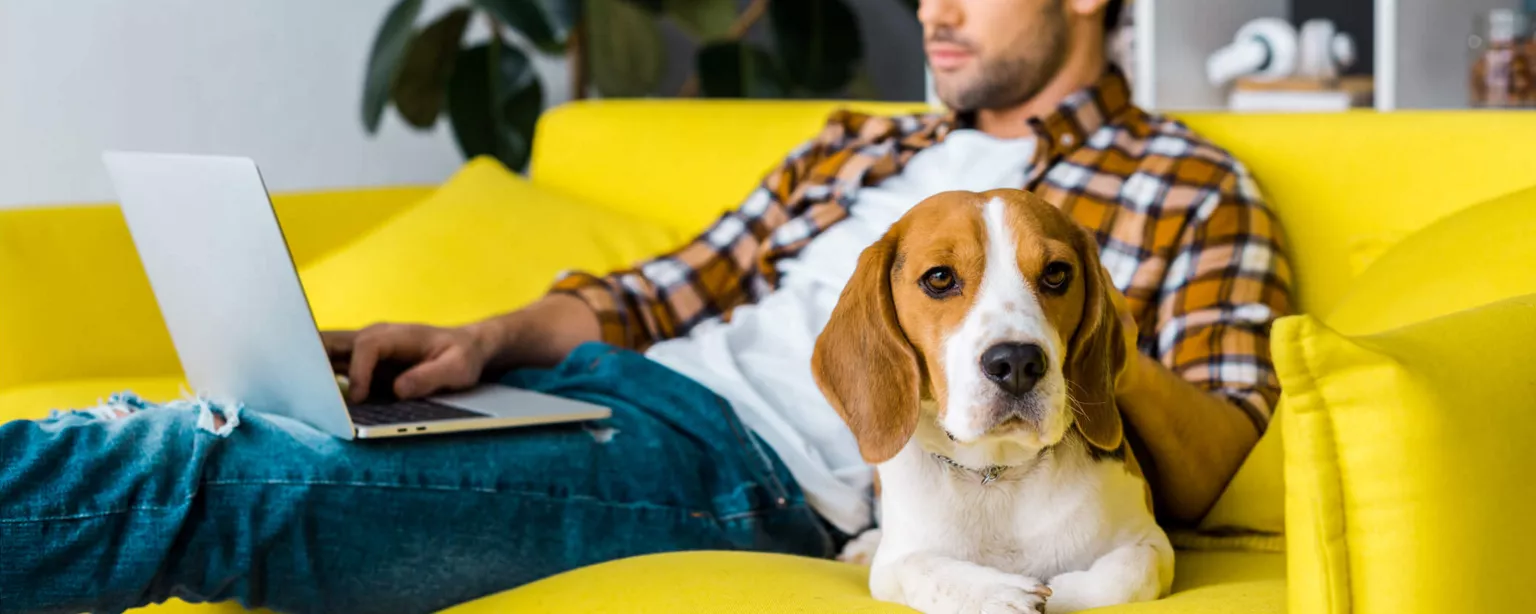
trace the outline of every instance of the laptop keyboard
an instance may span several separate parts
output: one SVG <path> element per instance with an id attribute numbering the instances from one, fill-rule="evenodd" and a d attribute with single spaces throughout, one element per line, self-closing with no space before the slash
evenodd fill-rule
<path id="1" fill-rule="evenodd" d="M 354 424 L 361 426 L 368 426 L 472 418 L 485 418 L 485 414 L 470 411 L 442 404 L 419 400 L 402 400 L 385 403 L 365 403 L 354 405 L 349 408 Z"/>

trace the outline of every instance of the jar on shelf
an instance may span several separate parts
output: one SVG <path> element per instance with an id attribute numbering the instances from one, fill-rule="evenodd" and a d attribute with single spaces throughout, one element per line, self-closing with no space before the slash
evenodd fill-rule
<path id="1" fill-rule="evenodd" d="M 1470 77 L 1470 104 L 1476 107 L 1526 107 L 1536 105 L 1536 90 L 1533 86 L 1532 66 L 1536 49 L 1532 45 L 1527 15 L 1516 10 L 1499 9 L 1486 12 L 1477 18 L 1473 34 L 1469 40 L 1472 58 Z"/>

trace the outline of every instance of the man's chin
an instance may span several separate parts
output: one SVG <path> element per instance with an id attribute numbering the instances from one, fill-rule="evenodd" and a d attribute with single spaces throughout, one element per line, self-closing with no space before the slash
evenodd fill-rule
<path id="1" fill-rule="evenodd" d="M 934 70 L 934 92 L 941 103 L 947 108 L 957 111 L 973 111 L 968 101 L 971 97 L 967 95 L 968 89 L 962 85 L 966 80 L 957 72 L 942 73 Z"/>

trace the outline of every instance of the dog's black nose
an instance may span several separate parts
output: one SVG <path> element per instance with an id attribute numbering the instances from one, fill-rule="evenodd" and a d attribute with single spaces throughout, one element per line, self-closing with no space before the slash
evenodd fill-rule
<path id="1" fill-rule="evenodd" d="M 980 361 L 982 370 L 987 377 L 1006 392 L 1016 397 L 1031 391 L 1040 378 L 1045 375 L 1047 369 L 1045 352 L 1039 345 L 1020 343 L 1001 343 L 988 348 L 982 355 Z"/>

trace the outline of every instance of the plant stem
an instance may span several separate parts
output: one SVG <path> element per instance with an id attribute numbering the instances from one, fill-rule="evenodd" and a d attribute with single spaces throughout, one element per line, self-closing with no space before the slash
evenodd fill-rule
<path id="1" fill-rule="evenodd" d="M 739 41 L 765 14 L 771 0 L 753 0 L 731 25 L 727 32 L 720 40 L 728 42 Z M 701 86 L 697 71 L 691 73 L 679 90 L 678 97 L 695 97 L 699 95 Z"/>
<path id="2" fill-rule="evenodd" d="M 577 100 L 586 99 L 586 87 L 588 79 L 585 48 L 586 40 L 584 19 L 578 21 L 573 27 L 568 37 L 567 48 L 568 64 L 571 76 L 571 100 Z"/>

